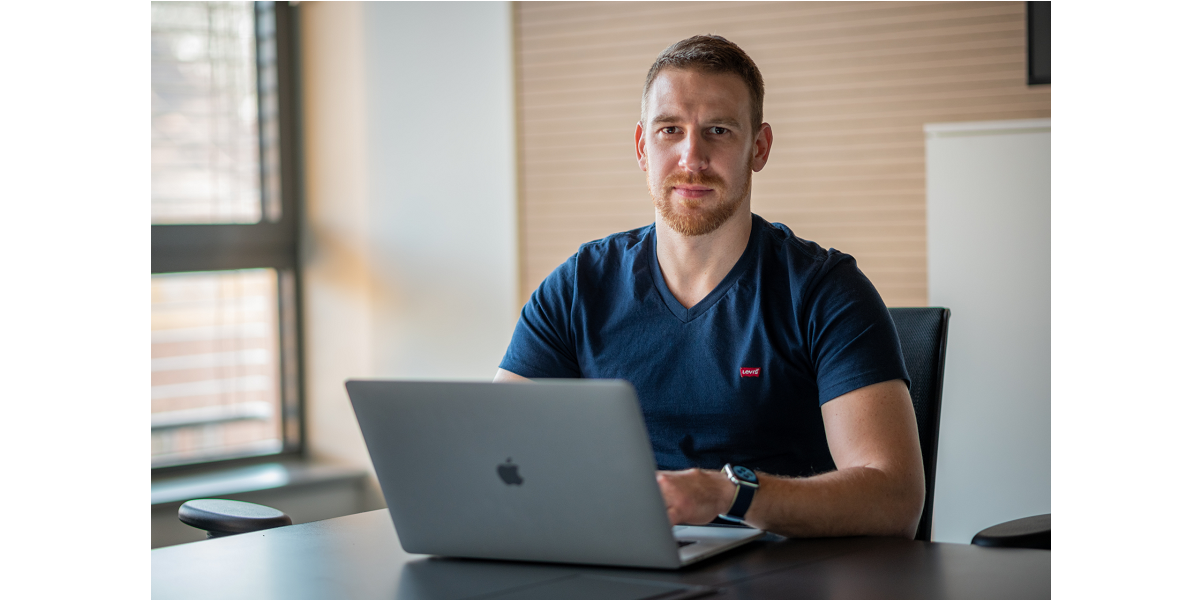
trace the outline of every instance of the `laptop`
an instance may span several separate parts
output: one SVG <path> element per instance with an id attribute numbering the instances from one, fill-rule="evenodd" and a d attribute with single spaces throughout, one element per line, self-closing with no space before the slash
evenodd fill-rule
<path id="1" fill-rule="evenodd" d="M 400 542 L 405 552 L 456 557 L 675 569 L 741 545 L 765 534 L 757 529 L 728 526 L 671 526 L 656 479 L 656 465 L 634 388 L 628 382 L 615 380 L 552 380 L 529 383 L 504 383 L 350 380 L 345 383 Z"/>

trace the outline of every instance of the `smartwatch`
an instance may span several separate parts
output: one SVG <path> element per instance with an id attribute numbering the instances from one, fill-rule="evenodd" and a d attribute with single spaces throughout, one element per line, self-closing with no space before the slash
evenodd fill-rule
<path id="1" fill-rule="evenodd" d="M 750 506 L 756 491 L 759 487 L 759 481 L 755 473 L 749 468 L 728 463 L 724 465 L 722 470 L 736 487 L 736 491 L 731 507 L 727 513 L 718 516 L 723 519 L 738 523 L 743 523 L 744 517 Z"/>

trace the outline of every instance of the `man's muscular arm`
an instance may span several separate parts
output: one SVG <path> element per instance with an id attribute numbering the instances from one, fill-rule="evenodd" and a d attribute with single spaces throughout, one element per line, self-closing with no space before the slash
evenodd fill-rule
<path id="1" fill-rule="evenodd" d="M 822 406 L 827 441 L 838 470 L 806 478 L 787 478 L 759 474 L 760 487 L 744 519 L 748 525 L 790 537 L 873 535 L 913 538 L 925 500 L 925 478 L 912 402 L 904 380 L 892 380 L 858 389 L 831 400 Z M 702 524 L 729 510 L 736 489 L 720 471 L 693 469 L 679 472 L 658 472 L 658 480 L 672 523 Z"/>

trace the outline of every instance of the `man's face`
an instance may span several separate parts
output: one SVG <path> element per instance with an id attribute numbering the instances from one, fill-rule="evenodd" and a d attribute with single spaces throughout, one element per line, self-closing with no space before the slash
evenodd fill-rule
<path id="1" fill-rule="evenodd" d="M 646 101 L 645 122 L 637 125 L 636 138 L 639 165 L 647 174 L 647 182 L 658 216 L 671 228 L 684 236 L 700 236 L 714 231 L 731 218 L 750 197 L 752 171 L 761 169 L 766 162 L 772 137 L 767 123 L 754 135 L 750 121 L 750 100 L 746 85 L 738 75 L 667 69 L 657 75 Z"/>

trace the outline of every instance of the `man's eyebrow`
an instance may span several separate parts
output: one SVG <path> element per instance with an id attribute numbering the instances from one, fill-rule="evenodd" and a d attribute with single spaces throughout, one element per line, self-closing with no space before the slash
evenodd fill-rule
<path id="1" fill-rule="evenodd" d="M 681 122 L 681 119 L 676 115 L 661 114 L 654 117 L 651 121 L 652 124 L 657 124 L 676 123 Z"/>
<path id="2" fill-rule="evenodd" d="M 709 121 L 709 124 L 713 126 L 722 126 L 737 129 L 742 129 L 741 125 L 734 117 L 722 117 L 718 118 L 714 118 Z"/>
<path id="3" fill-rule="evenodd" d="M 710 126 L 722 126 L 730 128 L 740 129 L 741 126 L 738 120 L 733 117 L 727 116 L 725 117 L 714 117 L 708 120 L 706 124 Z M 681 123 L 683 120 L 678 115 L 661 114 L 651 119 L 651 125 Z"/>

